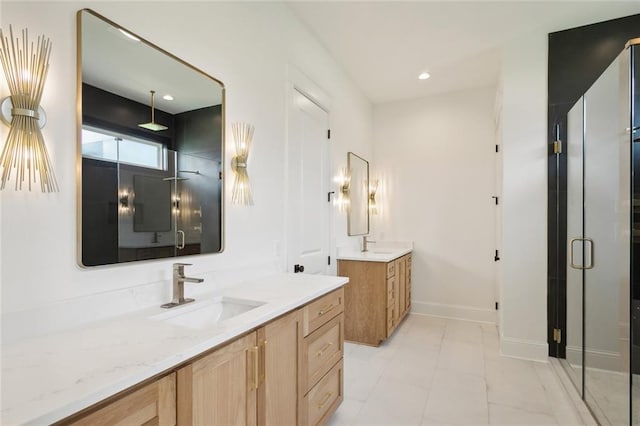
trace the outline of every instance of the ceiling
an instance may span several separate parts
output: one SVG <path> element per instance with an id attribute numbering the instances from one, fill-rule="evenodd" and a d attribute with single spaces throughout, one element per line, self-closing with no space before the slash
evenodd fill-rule
<path id="1" fill-rule="evenodd" d="M 179 113 L 222 103 L 222 88 L 215 80 L 139 40 L 135 41 L 125 35 L 116 27 L 84 10 L 82 17 L 82 82 L 149 106 L 151 98 L 150 90 L 156 91 L 155 104 L 156 108 L 171 114 Z M 163 99 L 164 94 L 170 94 L 175 98 L 170 101 Z"/>
<path id="2" fill-rule="evenodd" d="M 373 104 L 379 104 L 469 88 L 496 85 L 500 70 L 501 47 L 510 41 L 533 33 L 547 33 L 640 13 L 640 1 L 520 1 L 514 0 L 498 2 L 478 0 L 465 2 L 451 0 L 447 1 L 289 1 L 288 6 L 316 36 Z M 432 75 L 428 80 L 418 80 L 417 75 L 426 70 Z"/>

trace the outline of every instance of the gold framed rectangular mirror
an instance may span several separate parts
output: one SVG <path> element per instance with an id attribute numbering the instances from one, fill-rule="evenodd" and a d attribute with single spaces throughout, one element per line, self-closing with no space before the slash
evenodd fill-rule
<path id="1" fill-rule="evenodd" d="M 85 267 L 196 254 L 217 253 L 223 251 L 223 238 L 225 91 L 223 83 L 110 20 L 89 9 L 82 9 L 77 14 L 78 48 L 78 148 L 77 153 L 78 263 Z"/>

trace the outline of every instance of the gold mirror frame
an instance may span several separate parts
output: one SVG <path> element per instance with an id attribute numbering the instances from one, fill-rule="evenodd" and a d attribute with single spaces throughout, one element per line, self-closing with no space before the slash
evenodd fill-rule
<path id="1" fill-rule="evenodd" d="M 76 193 L 77 237 L 76 241 L 77 251 L 77 262 L 80 267 L 88 267 L 83 264 L 83 246 L 82 213 L 83 209 L 82 184 L 82 158 L 83 100 L 83 42 L 82 38 L 83 30 L 83 13 L 87 13 L 109 25 L 138 39 L 139 42 L 162 54 L 167 58 L 195 72 L 219 85 L 221 94 L 220 154 L 220 171 L 219 180 L 220 184 L 219 205 L 219 236 L 220 240 L 219 251 L 209 252 L 200 254 L 208 254 L 223 253 L 225 245 L 225 166 L 226 162 L 225 149 L 226 98 L 226 91 L 224 83 L 140 36 L 90 9 L 86 8 L 78 11 L 76 17 L 77 41 L 76 91 L 77 95 L 76 114 L 76 137 L 77 141 L 76 162 Z M 109 263 L 90 266 L 97 267 L 118 264 L 131 263 L 128 261 Z M 149 259 L 134 260 L 137 262 L 142 261 L 163 259 L 177 256 L 160 257 Z"/>

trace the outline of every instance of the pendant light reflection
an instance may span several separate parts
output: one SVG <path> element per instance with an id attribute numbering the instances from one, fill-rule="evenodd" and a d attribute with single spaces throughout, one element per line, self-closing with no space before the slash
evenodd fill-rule
<path id="1" fill-rule="evenodd" d="M 235 155 L 232 159 L 231 167 L 235 175 L 232 196 L 232 203 L 246 206 L 253 205 L 252 191 L 247 169 L 247 163 L 254 132 L 254 126 L 248 123 L 237 122 L 232 124 L 232 132 L 235 143 Z"/>
<path id="2" fill-rule="evenodd" d="M 39 36 L 36 43 L 29 43 L 27 29 L 22 30 L 22 40 L 15 38 L 10 25 L 8 39 L 0 28 L 0 60 L 11 96 L 1 100 L 1 117 L 3 122 L 10 126 L 8 137 L 0 155 L 0 166 L 1 170 L 0 189 L 4 189 L 7 182 L 11 180 L 13 171 L 15 171 L 15 190 L 21 190 L 26 179 L 29 192 L 33 184 L 39 181 L 42 192 L 58 192 L 58 187 L 53 168 L 41 131 L 46 121 L 44 111 L 40 106 L 44 85 L 49 68 L 51 45 L 50 39 Z"/>
<path id="3" fill-rule="evenodd" d="M 155 91 L 150 89 L 150 94 L 151 102 L 150 100 L 151 110 L 151 121 L 146 123 L 142 123 L 138 124 L 139 127 L 156 132 L 159 131 L 168 130 L 168 127 L 164 125 L 155 122 Z"/>

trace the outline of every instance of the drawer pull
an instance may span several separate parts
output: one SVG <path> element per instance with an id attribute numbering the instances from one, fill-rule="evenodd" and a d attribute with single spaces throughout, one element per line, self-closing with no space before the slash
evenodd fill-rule
<path id="1" fill-rule="evenodd" d="M 322 308 L 321 308 L 318 315 L 320 316 L 325 314 L 330 311 L 334 308 L 334 306 L 333 304 L 329 304 Z"/>
<path id="2" fill-rule="evenodd" d="M 323 409 L 323 408 L 329 400 L 333 394 L 332 392 L 328 392 L 323 399 L 321 403 L 318 404 L 318 408 L 319 410 Z"/>
<path id="3" fill-rule="evenodd" d="M 316 355 L 319 357 L 322 356 L 325 351 L 333 345 L 333 342 L 328 342 L 318 351 Z"/>

